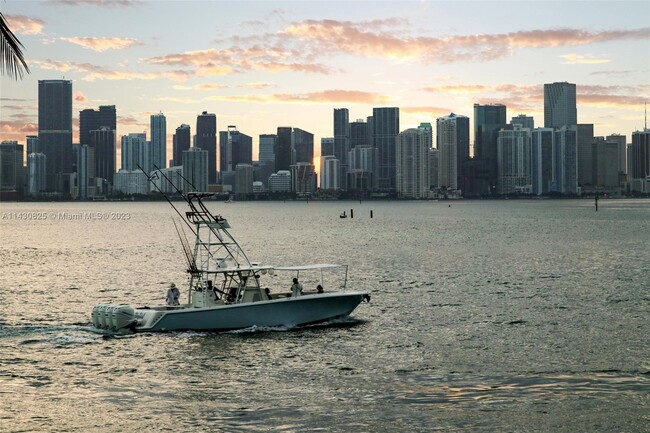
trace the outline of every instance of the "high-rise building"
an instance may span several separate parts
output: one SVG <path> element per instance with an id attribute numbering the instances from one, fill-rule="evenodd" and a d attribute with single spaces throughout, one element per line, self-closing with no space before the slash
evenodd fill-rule
<path id="1" fill-rule="evenodd" d="M 54 191 L 64 193 L 69 193 L 69 178 L 72 168 L 72 80 L 38 80 L 38 133 L 40 150 L 47 158 L 46 171 L 46 191 Z"/>
<path id="2" fill-rule="evenodd" d="M 160 169 L 167 167 L 167 139 L 166 118 L 163 113 L 150 115 L 150 135 L 151 139 L 150 143 L 150 147 L 152 166 L 156 166 Z"/>
<path id="3" fill-rule="evenodd" d="M 350 123 L 350 148 L 352 149 L 358 146 L 371 146 L 372 144 L 369 139 L 368 132 L 368 123 L 361 119 L 359 119 Z"/>
<path id="4" fill-rule="evenodd" d="M 203 110 L 203 113 L 197 116 L 196 131 L 196 146 L 208 152 L 208 184 L 216 184 L 217 180 L 217 172 L 216 168 L 217 160 L 217 140 L 216 136 L 217 126 L 217 122 L 216 115 Z"/>
<path id="5" fill-rule="evenodd" d="M 576 128 L 577 134 L 576 140 L 577 142 L 577 164 L 578 184 L 584 186 L 592 184 L 592 145 L 594 138 L 594 124 L 578 124 Z"/>
<path id="6" fill-rule="evenodd" d="M 529 128 L 522 128 L 520 123 L 518 123 L 508 129 L 502 129 L 498 134 L 497 148 L 498 160 L 498 190 L 499 194 L 523 193 L 531 193 L 532 189 L 531 174 L 532 176 L 531 163 L 532 156 L 531 137 L 531 132 Z"/>
<path id="7" fill-rule="evenodd" d="M 313 159 L 314 135 L 311 133 L 299 128 L 293 128 L 292 149 L 293 160 L 294 165 L 300 163 L 304 162 L 309 164 L 313 164 Z"/>
<path id="8" fill-rule="evenodd" d="M 17 141 L 2 141 L 0 144 L 0 191 L 19 191 L 24 192 L 27 185 L 26 172 L 23 161 L 23 153 L 24 149 L 23 145 L 19 145 Z"/>
<path id="9" fill-rule="evenodd" d="M 333 155 L 325 155 L 321 156 L 320 181 L 320 188 L 324 190 L 340 190 L 340 182 L 339 178 L 340 174 L 340 161 Z"/>
<path id="10" fill-rule="evenodd" d="M 90 131 L 90 146 L 94 148 L 95 170 L 95 177 L 105 179 L 109 184 L 113 184 L 114 176 L 116 169 L 116 143 L 115 130 L 107 127 L 103 127 L 97 130 Z"/>
<path id="11" fill-rule="evenodd" d="M 341 189 L 347 189 L 346 180 L 346 176 L 348 169 L 348 153 L 350 149 L 350 133 L 349 110 L 346 108 L 342 108 L 333 110 L 333 125 L 334 147 L 334 155 L 340 162 L 340 168 L 341 172 L 339 178 L 341 181 Z"/>
<path id="12" fill-rule="evenodd" d="M 312 163 L 306 162 L 299 162 L 291 166 L 292 191 L 293 191 L 300 195 L 308 195 L 314 193 L 317 187 L 317 175 L 315 171 L 315 168 Z"/>
<path id="13" fill-rule="evenodd" d="M 619 144 L 617 140 L 608 141 L 603 137 L 595 137 L 592 143 L 592 179 L 590 183 L 595 190 L 611 193 L 619 193 L 619 166 L 618 162 L 619 152 Z"/>
<path id="14" fill-rule="evenodd" d="M 617 143 L 618 149 L 618 157 L 617 155 L 618 163 L 618 172 L 623 174 L 627 173 L 627 161 L 626 148 L 627 144 L 625 135 L 615 134 L 610 135 L 606 136 L 606 141 L 610 143 L 614 142 Z"/>
<path id="15" fill-rule="evenodd" d="M 219 135 L 220 157 L 220 172 L 234 172 L 237 164 L 252 164 L 252 137 L 238 131 L 235 125 L 229 125 L 227 131 L 220 131 Z"/>
<path id="16" fill-rule="evenodd" d="M 439 159 L 439 150 L 436 148 L 432 148 L 428 150 L 429 156 L 428 154 L 429 163 L 428 161 L 429 167 L 429 189 L 433 190 L 438 187 L 438 181 Z"/>
<path id="17" fill-rule="evenodd" d="M 95 162 L 95 156 L 94 158 L 95 149 L 89 145 L 84 144 L 79 146 L 79 152 L 77 164 L 77 174 L 78 196 L 80 200 L 88 199 L 94 196 Z"/>
<path id="18" fill-rule="evenodd" d="M 430 138 L 427 134 L 427 128 L 410 128 L 398 134 L 396 145 L 396 183 L 397 191 L 400 197 L 418 199 L 427 198 L 428 192 L 428 174 L 428 153 Z"/>
<path id="19" fill-rule="evenodd" d="M 29 178 L 28 183 L 28 190 L 30 194 L 38 194 L 45 191 L 46 187 L 46 156 L 42 153 L 32 153 L 28 155 L 28 174 Z"/>
<path id="20" fill-rule="evenodd" d="M 140 171 L 140 167 L 148 174 L 153 170 L 152 161 L 151 162 L 150 142 L 146 141 L 146 133 L 131 133 L 121 137 L 121 166 L 122 170 L 133 171 Z"/>
<path id="21" fill-rule="evenodd" d="M 553 174 L 555 139 L 554 128 L 536 128 L 531 131 L 532 137 L 532 169 L 532 180 L 533 194 L 540 195 L 546 194 L 550 192 L 553 178 Z"/>
<path id="22" fill-rule="evenodd" d="M 240 163 L 235 166 L 235 186 L 234 191 L 238 198 L 243 199 L 247 197 L 248 195 L 253 193 L 253 166 L 250 164 Z"/>
<path id="23" fill-rule="evenodd" d="M 399 108 L 395 107 L 386 107 L 384 108 L 373 108 L 372 124 L 373 130 L 373 147 L 378 149 L 379 166 L 377 175 L 378 177 L 378 189 L 385 192 L 396 191 L 396 169 L 395 152 L 397 137 L 400 131 L 400 126 Z"/>
<path id="24" fill-rule="evenodd" d="M 191 145 L 191 129 L 189 125 L 185 124 L 181 124 L 177 129 L 173 137 L 173 166 L 183 165 L 183 152 L 190 149 Z"/>
<path id="25" fill-rule="evenodd" d="M 182 152 L 182 157 L 183 177 L 185 178 L 184 187 L 184 192 L 188 192 L 192 191 L 197 192 L 203 192 L 207 191 L 208 179 L 208 151 L 207 151 L 194 146 L 189 149 Z"/>
<path id="26" fill-rule="evenodd" d="M 351 149 L 349 153 L 348 186 L 348 190 L 367 191 L 377 190 L 377 171 L 379 163 L 378 160 L 378 150 L 370 145 L 358 145 Z"/>
<path id="27" fill-rule="evenodd" d="M 553 154 L 553 180 L 551 190 L 559 193 L 572 195 L 578 193 L 577 170 L 577 128 L 575 124 L 571 126 L 564 126 L 555 131 L 555 146 Z"/>
<path id="28" fill-rule="evenodd" d="M 439 154 L 438 184 L 440 188 L 455 190 L 461 190 L 464 182 L 463 179 L 462 167 L 469 158 L 469 119 L 468 117 L 451 113 L 450 115 L 443 117 L 437 119 L 437 137 L 436 141 Z"/>
<path id="29" fill-rule="evenodd" d="M 554 128 L 558 129 L 564 126 L 571 126 L 577 124 L 576 85 L 568 82 L 554 82 L 556 83 L 544 84 L 544 128 Z"/>
<path id="30" fill-rule="evenodd" d="M 29 155 L 32 153 L 40 153 L 39 142 L 38 136 L 27 135 L 26 138 L 27 151 L 27 155 Z"/>
<path id="31" fill-rule="evenodd" d="M 534 129 L 534 118 L 531 116 L 527 116 L 524 114 L 519 114 L 519 115 L 511 118 L 510 124 L 514 126 L 514 125 L 520 125 L 522 128 L 526 128 L 531 130 Z"/>
<path id="32" fill-rule="evenodd" d="M 334 138 L 332 137 L 322 137 L 321 140 L 321 152 L 320 150 L 321 157 L 324 156 L 334 156 L 335 151 L 334 150 Z"/>
<path id="33" fill-rule="evenodd" d="M 265 162 L 275 163 L 275 158 L 274 149 L 277 138 L 277 135 L 273 134 L 259 134 L 259 149 L 258 160 L 260 163 Z"/>
<path id="34" fill-rule="evenodd" d="M 79 116 L 80 129 L 79 140 L 80 145 L 90 144 L 90 131 L 101 129 L 102 127 L 114 130 L 116 130 L 117 125 L 116 114 L 116 109 L 114 105 L 106 106 L 100 106 L 98 110 L 90 109 L 85 109 L 80 111 Z"/>
<path id="35" fill-rule="evenodd" d="M 292 161 L 292 127 L 277 127 L 277 138 L 274 149 L 275 159 L 275 171 L 277 172 L 281 170 L 289 171 Z"/>
<path id="36" fill-rule="evenodd" d="M 279 170 L 278 172 L 271 175 L 268 180 L 268 186 L 269 192 L 290 192 L 292 187 L 291 180 L 291 172 L 288 170 Z"/>
<path id="37" fill-rule="evenodd" d="M 632 142 L 628 162 L 628 176 L 632 179 L 644 179 L 650 176 L 650 129 L 645 128 L 644 131 L 635 131 L 632 135 Z"/>
<path id="38" fill-rule="evenodd" d="M 484 173 L 488 176 L 484 181 L 489 187 L 491 192 L 496 192 L 494 188 L 497 184 L 498 178 L 498 166 L 497 143 L 499 131 L 506 127 L 506 106 L 501 104 L 487 105 L 474 104 L 474 159 L 484 160 L 485 168 Z"/>

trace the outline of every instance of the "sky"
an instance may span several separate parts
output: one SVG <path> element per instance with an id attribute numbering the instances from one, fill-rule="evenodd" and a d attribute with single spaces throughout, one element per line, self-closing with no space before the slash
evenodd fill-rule
<path id="1" fill-rule="evenodd" d="M 149 132 L 149 115 L 161 112 L 167 117 L 168 152 L 170 156 L 174 129 L 185 122 L 195 134 L 196 116 L 205 110 L 216 114 L 218 132 L 232 125 L 253 138 L 255 160 L 259 134 L 275 133 L 278 126 L 294 126 L 314 133 L 315 155 L 320 155 L 320 138 L 333 136 L 333 108 L 349 108 L 351 121 L 372 115 L 372 107 L 399 107 L 401 131 L 452 113 L 473 117 L 473 103 L 507 105 L 507 119 L 523 113 L 534 117 L 536 126 L 543 126 L 543 83 L 566 81 L 577 84 L 578 123 L 593 123 L 595 135 L 625 134 L 630 142 L 632 132 L 644 128 L 644 106 L 650 95 L 650 1 L 380 1 L 278 1 L 0 0 L 0 10 L 21 42 L 31 73 L 18 81 L 2 76 L 0 86 L 0 140 L 15 140 L 24 144 L 26 135 L 37 135 L 38 80 L 64 78 L 73 81 L 74 142 L 78 136 L 78 111 L 103 105 L 116 105 L 118 136 L 134 132 Z"/>

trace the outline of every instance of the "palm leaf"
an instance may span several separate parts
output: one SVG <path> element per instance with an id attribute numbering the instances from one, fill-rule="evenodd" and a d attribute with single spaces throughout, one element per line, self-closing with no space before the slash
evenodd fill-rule
<path id="1" fill-rule="evenodd" d="M 0 73 L 5 74 L 15 79 L 22 79 L 24 72 L 30 72 L 21 49 L 24 47 L 9 28 L 2 13 L 0 11 Z"/>

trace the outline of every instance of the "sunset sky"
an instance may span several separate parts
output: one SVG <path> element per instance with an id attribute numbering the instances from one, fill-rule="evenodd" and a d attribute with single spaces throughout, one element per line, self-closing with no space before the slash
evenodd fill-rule
<path id="1" fill-rule="evenodd" d="M 473 117 L 473 103 L 505 103 L 508 119 L 521 113 L 534 116 L 536 126 L 543 126 L 543 84 L 558 81 L 577 83 L 579 123 L 594 123 L 596 136 L 617 133 L 628 135 L 644 126 L 644 104 L 650 96 L 650 1 L 531 2 L 527 1 L 476 2 L 402 1 L 250 1 L 215 2 L 209 1 L 67 0 L 35 1 L 1 0 L 0 9 L 23 45 L 31 73 L 18 82 L 2 76 L 0 102 L 0 139 L 25 142 L 25 136 L 37 133 L 38 79 L 73 79 L 75 142 L 78 135 L 78 111 L 103 105 L 117 105 L 118 135 L 149 130 L 149 115 L 161 111 L 167 116 L 169 153 L 175 127 L 187 122 L 195 134 L 196 116 L 203 111 L 216 113 L 218 131 L 233 125 L 253 138 L 255 160 L 259 134 L 275 133 L 278 126 L 295 126 L 315 134 L 315 154 L 320 152 L 320 138 L 332 136 L 333 108 L 350 108 L 350 121 L 372 115 L 372 107 L 400 106 L 402 130 L 453 112 Z"/>

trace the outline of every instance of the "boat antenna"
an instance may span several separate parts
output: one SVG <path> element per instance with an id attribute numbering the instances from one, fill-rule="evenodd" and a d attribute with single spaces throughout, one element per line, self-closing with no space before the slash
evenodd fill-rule
<path id="1" fill-rule="evenodd" d="M 194 259 L 188 242 L 184 232 L 181 235 L 181 231 L 183 230 L 182 226 L 179 227 L 173 217 L 172 221 L 179 237 L 180 242 L 188 264 L 188 273 L 195 274 L 200 274 L 197 268 L 195 259 Z"/>

